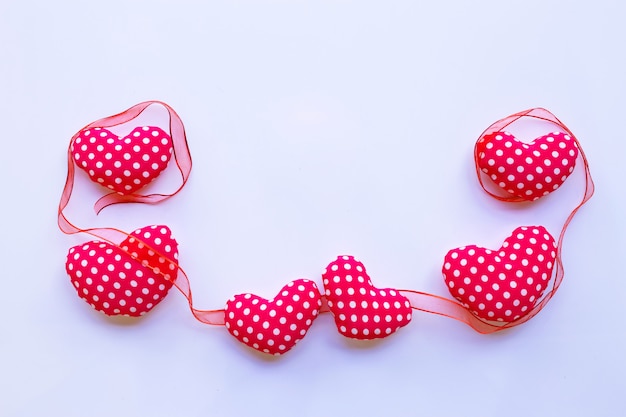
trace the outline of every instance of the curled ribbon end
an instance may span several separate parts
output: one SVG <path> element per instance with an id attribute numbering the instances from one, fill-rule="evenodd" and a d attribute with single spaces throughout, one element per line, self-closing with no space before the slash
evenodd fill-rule
<path id="1" fill-rule="evenodd" d="M 110 193 L 98 199 L 94 206 L 94 210 L 97 216 L 102 210 L 110 205 L 124 203 L 128 202 L 132 202 L 135 200 L 131 198 L 131 196 L 122 195 L 117 193 Z"/>

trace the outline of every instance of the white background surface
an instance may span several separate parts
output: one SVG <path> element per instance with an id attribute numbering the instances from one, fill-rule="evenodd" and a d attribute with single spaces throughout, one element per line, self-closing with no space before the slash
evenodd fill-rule
<path id="1" fill-rule="evenodd" d="M 3 193 L 2 286 L 0 293 L 0 416 L 62 415 L 67 416 L 290 416 L 413 415 L 436 416 L 624 416 L 625 362 L 624 191 L 626 144 L 622 130 L 626 69 L 623 50 L 626 8 L 621 1 L 568 2 L 564 1 L 247 1 L 219 2 L 153 0 L 137 2 L 21 1 L 0 3 L 0 109 L 5 147 L 0 154 Z M 181 263 L 190 277 L 198 308 L 221 308 L 231 295 L 249 290 L 269 297 L 292 278 L 309 277 L 321 284 L 320 271 L 340 253 L 359 256 L 377 285 L 417 289 L 447 296 L 440 272 L 442 258 L 450 248 L 472 243 L 495 248 L 519 224 L 544 224 L 554 235 L 583 192 L 581 165 L 561 190 L 532 205 L 512 206 L 492 201 L 480 189 L 474 177 L 472 151 L 477 135 L 493 121 L 529 107 L 542 106 L 554 112 L 579 138 L 589 159 L 598 192 L 571 223 L 564 245 L 565 281 L 554 299 L 533 321 L 497 335 L 482 336 L 456 321 L 417 312 L 411 324 L 383 342 L 358 345 L 340 337 L 327 313 L 315 322 L 306 338 L 284 357 L 270 360 L 238 343 L 225 330 L 196 323 L 176 290 L 148 316 L 134 324 L 105 319 L 77 297 L 63 269 L 66 250 L 88 238 L 64 236 L 56 227 L 56 210 L 66 172 L 66 150 L 70 137 L 85 124 L 150 99 L 160 99 L 174 107 L 184 120 L 195 165 L 188 185 L 177 197 L 157 206 L 125 205 L 106 208 L 97 218 L 91 207 L 102 191 L 80 175 L 69 215 L 80 226 L 113 226 L 128 230 L 154 223 L 169 224 L 180 244 Z M 172 166 L 153 188 L 176 184 L 177 176 Z"/>

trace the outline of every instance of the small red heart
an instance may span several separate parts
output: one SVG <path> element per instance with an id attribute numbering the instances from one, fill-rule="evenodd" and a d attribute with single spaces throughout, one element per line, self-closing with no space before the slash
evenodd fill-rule
<path id="1" fill-rule="evenodd" d="M 166 226 L 149 226 L 135 231 L 117 247 L 107 242 L 93 241 L 70 248 L 66 263 L 66 270 L 79 296 L 95 309 L 107 315 L 141 316 L 148 312 L 166 296 L 177 276 L 178 268 L 174 262 L 178 257 L 178 243 L 172 238 L 170 229 Z"/>
<path id="2" fill-rule="evenodd" d="M 171 137 L 159 127 L 145 126 L 135 128 L 129 135 L 121 138 L 104 128 L 94 128 L 81 131 L 72 144 L 71 151 L 76 164 L 87 173 L 92 180 L 120 194 L 131 194 L 157 178 L 160 173 L 166 168 L 171 157 L 173 148 Z"/>
<path id="3" fill-rule="evenodd" d="M 442 272 L 450 293 L 475 315 L 481 319 L 504 322 L 511 322 L 527 314 L 539 300 L 547 287 L 551 278 L 556 254 L 556 241 L 543 226 L 529 226 L 527 227 L 518 227 L 504 242 L 500 249 L 494 251 L 473 245 L 457 248 L 449 251 L 445 257 Z"/>
<path id="4" fill-rule="evenodd" d="M 396 290 L 388 288 L 381 289 L 375 288 L 362 263 L 351 256 L 340 256 L 333 262 L 329 264 L 323 274 L 323 282 L 329 309 L 333 315 L 339 332 L 345 337 L 363 340 L 382 338 L 390 335 L 409 323 L 412 317 L 412 310 L 409 301 Z"/>
<path id="5" fill-rule="evenodd" d="M 225 309 L 225 325 L 229 332 L 239 341 L 259 351 L 274 355 L 281 355 L 288 351 L 305 336 L 313 321 L 318 316 L 321 305 L 321 295 L 315 283 L 307 279 L 298 279 L 288 284 L 281 289 L 276 297 L 270 300 L 248 293 L 236 295 L 227 302 Z"/>
<path id="6" fill-rule="evenodd" d="M 575 142 L 568 134 L 561 132 L 556 132 L 542 136 L 527 144 L 520 141 L 508 132 L 496 132 L 483 136 L 477 143 L 478 158 L 477 163 L 482 172 L 489 176 L 494 183 L 511 194 L 525 200 L 536 200 L 559 188 L 573 171 L 575 166 L 578 150 Z"/>

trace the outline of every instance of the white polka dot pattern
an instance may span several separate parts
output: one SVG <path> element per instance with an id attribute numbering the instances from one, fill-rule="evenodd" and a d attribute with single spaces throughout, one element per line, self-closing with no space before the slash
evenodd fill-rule
<path id="1" fill-rule="evenodd" d="M 225 309 L 225 325 L 229 332 L 239 341 L 261 352 L 273 355 L 281 355 L 293 348 L 305 335 L 319 313 L 321 305 L 321 295 L 315 283 L 307 279 L 299 279 L 289 283 L 280 290 L 277 296 L 270 300 L 249 293 L 236 295 L 227 302 Z"/>
<path id="2" fill-rule="evenodd" d="M 167 166 L 172 154 L 173 147 L 171 137 L 159 127 L 145 126 L 135 128 L 128 136 L 121 138 L 103 128 L 94 128 L 81 131 L 71 145 L 71 150 L 75 163 L 88 174 L 91 180 L 120 194 L 130 194 L 138 190 L 155 179 Z"/>
<path id="3" fill-rule="evenodd" d="M 73 247 L 69 251 L 66 262 L 66 270 L 78 295 L 95 309 L 107 315 L 141 316 L 148 312 L 166 296 L 177 276 L 178 268 L 175 263 L 178 257 L 177 242 L 172 238 L 170 229 L 166 226 L 156 225 L 136 230 L 117 247 L 107 242 L 94 241 Z"/>
<path id="4" fill-rule="evenodd" d="M 345 337 L 364 340 L 382 338 L 390 335 L 409 323 L 412 317 L 412 310 L 409 301 L 396 290 L 388 288 L 381 289 L 375 288 L 362 263 L 351 256 L 340 256 L 333 262 L 329 264 L 323 274 L 323 282 L 328 306 L 333 316 L 339 332 Z"/>
<path id="5" fill-rule="evenodd" d="M 573 171 L 578 153 L 575 141 L 568 135 L 562 132 L 556 132 L 542 136 L 527 144 L 520 141 L 508 132 L 497 132 L 486 135 L 477 142 L 478 159 L 477 163 L 482 172 L 489 176 L 494 183 L 511 194 L 525 200 L 536 200 L 559 188 Z"/>
<path id="6" fill-rule="evenodd" d="M 556 242 L 544 227 L 540 226 L 518 227 L 504 242 L 500 249 L 495 251 L 472 245 L 451 250 L 446 254 L 442 270 L 444 279 L 451 294 L 475 315 L 481 319 L 503 322 L 511 322 L 525 315 L 536 305 L 550 282 L 556 254 Z"/>

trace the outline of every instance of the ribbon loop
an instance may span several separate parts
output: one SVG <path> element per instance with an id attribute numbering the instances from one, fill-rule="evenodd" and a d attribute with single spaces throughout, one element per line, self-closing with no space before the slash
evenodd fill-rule
<path id="1" fill-rule="evenodd" d="M 483 144 L 481 140 L 485 135 L 501 131 L 522 118 L 528 117 L 549 122 L 557 126 L 568 134 L 574 140 L 583 163 L 585 174 L 585 187 L 581 200 L 566 218 L 558 237 L 551 287 L 527 314 L 512 322 L 495 322 L 479 318 L 456 300 L 413 290 L 399 290 L 409 301 L 413 309 L 452 318 L 466 324 L 478 332 L 484 334 L 493 333 L 525 323 L 539 313 L 554 295 L 563 281 L 564 271 L 562 256 L 562 247 L 565 233 L 573 218 L 584 204 L 592 197 L 595 187 L 591 176 L 587 158 L 577 138 L 554 114 L 543 108 L 532 108 L 506 117 L 494 123 L 482 132 L 475 145 L 474 154 L 478 181 L 485 192 L 493 198 L 505 202 L 515 202 L 528 201 L 514 196 L 503 196 L 488 190 L 483 180 L 483 174 L 478 165 L 478 160 Z M 84 127 L 81 131 L 95 127 L 105 128 L 123 124 L 135 119 L 152 104 L 159 104 L 166 108 L 170 117 L 169 127 L 173 145 L 174 158 L 182 179 L 181 186 L 171 194 L 131 194 L 109 193 L 98 200 L 94 206 L 97 213 L 109 205 L 123 203 L 142 203 L 155 204 L 174 196 L 185 186 L 190 174 L 192 163 L 184 128 L 181 119 L 169 105 L 159 101 L 148 101 L 136 105 L 121 113 L 95 121 Z M 58 225 L 62 232 L 68 234 L 85 233 L 120 247 L 120 242 L 129 237 L 129 233 L 113 228 L 80 228 L 71 223 L 63 212 L 69 203 L 74 185 L 75 167 L 71 147 L 80 132 L 72 137 L 68 151 L 68 172 L 58 209 Z M 202 323 L 213 325 L 225 325 L 225 310 L 199 310 L 193 306 L 193 297 L 188 277 L 176 260 L 163 256 L 178 269 L 178 275 L 173 284 L 187 300 L 193 316 Z M 322 296 L 321 314 L 330 311 L 326 297 Z M 160 255 L 157 249 L 150 248 L 149 243 L 141 242 L 154 252 Z M 155 273 L 164 273 L 152 268 Z"/>

